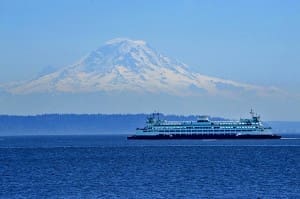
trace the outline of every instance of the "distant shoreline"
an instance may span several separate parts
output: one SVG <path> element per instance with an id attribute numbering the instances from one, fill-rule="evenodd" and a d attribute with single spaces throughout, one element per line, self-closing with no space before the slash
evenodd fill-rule
<path id="1" fill-rule="evenodd" d="M 146 118 L 149 114 L 45 114 L 43 115 L 31 115 L 27 116 L 9 115 L 0 115 L 0 136 L 46 135 L 114 135 L 119 134 L 121 135 L 132 134 L 136 128 L 144 126 Z M 265 122 L 272 127 L 274 132 L 280 134 L 296 134 L 300 133 L 300 121 L 269 121 Z M 174 121 L 190 121 L 195 120 L 197 116 L 193 115 L 189 116 L 173 115 L 162 115 L 162 119 Z M 218 117 L 212 117 L 211 120 L 226 120 L 226 119 Z"/>

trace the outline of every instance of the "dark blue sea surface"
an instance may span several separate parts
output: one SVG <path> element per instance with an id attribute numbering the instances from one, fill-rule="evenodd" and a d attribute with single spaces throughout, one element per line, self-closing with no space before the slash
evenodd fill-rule
<path id="1" fill-rule="evenodd" d="M 279 140 L 164 140 L 158 141 L 126 140 L 126 135 L 118 136 L 36 136 L 0 137 L 0 198 L 300 198 L 300 137 L 292 136 Z"/>

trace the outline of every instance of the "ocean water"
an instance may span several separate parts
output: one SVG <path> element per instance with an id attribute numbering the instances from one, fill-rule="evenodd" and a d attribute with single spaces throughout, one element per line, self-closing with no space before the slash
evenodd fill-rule
<path id="1" fill-rule="evenodd" d="M 154 141 L 126 140 L 126 135 L 118 136 L 35 136 L 13 137 L 0 137 L 0 198 L 150 198 L 300 198 L 300 137 L 293 136 L 285 139 L 277 140 L 168 140 Z"/>

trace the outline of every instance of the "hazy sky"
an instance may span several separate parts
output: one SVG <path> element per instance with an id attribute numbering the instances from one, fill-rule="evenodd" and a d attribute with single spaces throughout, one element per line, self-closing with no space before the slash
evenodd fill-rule
<path id="1" fill-rule="evenodd" d="M 48 66 L 60 67 L 71 64 L 106 41 L 118 37 L 125 37 L 144 40 L 160 52 L 177 59 L 195 68 L 201 73 L 247 83 L 269 86 L 276 86 L 295 93 L 300 93 L 300 55 L 300 1 L 253 0 L 249 1 L 216 1 L 184 0 L 180 1 L 154 0 L 149 1 L 111 0 L 107 1 L 87 0 L 78 1 L 74 0 L 65 1 L 59 0 L 44 1 L 34 0 L 0 0 L 0 83 L 21 80 L 27 80 L 32 78 L 44 68 Z"/>

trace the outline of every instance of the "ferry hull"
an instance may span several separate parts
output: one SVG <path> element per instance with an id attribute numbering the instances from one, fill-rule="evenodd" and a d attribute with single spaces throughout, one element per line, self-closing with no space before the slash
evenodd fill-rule
<path id="1" fill-rule="evenodd" d="M 148 135 L 136 135 L 128 136 L 127 139 L 132 140 L 156 140 L 175 139 L 279 139 L 282 137 L 281 136 L 273 134 L 244 134 L 240 135 L 236 134 L 232 133 L 234 134 L 168 134 Z"/>

